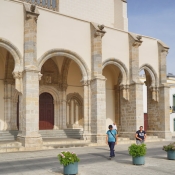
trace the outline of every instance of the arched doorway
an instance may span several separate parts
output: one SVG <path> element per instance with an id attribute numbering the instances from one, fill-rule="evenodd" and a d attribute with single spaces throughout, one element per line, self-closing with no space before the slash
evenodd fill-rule
<path id="1" fill-rule="evenodd" d="M 42 93 L 39 97 L 39 130 L 46 130 L 53 129 L 54 125 L 54 109 L 53 98 L 51 94 L 47 93 Z"/>

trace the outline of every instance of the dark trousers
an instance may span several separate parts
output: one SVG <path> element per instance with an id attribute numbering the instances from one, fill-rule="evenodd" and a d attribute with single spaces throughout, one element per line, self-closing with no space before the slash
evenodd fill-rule
<path id="1" fill-rule="evenodd" d="M 110 150 L 110 157 L 114 157 L 115 155 L 114 151 L 115 143 L 116 142 L 108 142 L 108 143 Z"/>

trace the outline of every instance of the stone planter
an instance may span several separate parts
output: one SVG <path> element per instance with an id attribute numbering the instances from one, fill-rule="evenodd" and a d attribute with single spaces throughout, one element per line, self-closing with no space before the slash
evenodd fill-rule
<path id="1" fill-rule="evenodd" d="M 175 151 L 167 151 L 167 158 L 170 160 L 175 160 Z"/>
<path id="2" fill-rule="evenodd" d="M 64 166 L 64 170 L 63 171 L 64 175 L 74 175 L 78 174 L 78 162 L 73 163 L 75 164 L 70 164 L 66 166 Z"/>
<path id="3" fill-rule="evenodd" d="M 132 161 L 134 165 L 144 165 L 145 163 L 145 157 L 143 156 L 139 156 L 141 157 L 132 157 Z"/>

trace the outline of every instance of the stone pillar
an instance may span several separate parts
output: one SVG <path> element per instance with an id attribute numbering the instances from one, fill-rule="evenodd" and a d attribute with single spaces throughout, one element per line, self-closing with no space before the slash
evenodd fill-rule
<path id="1" fill-rule="evenodd" d="M 22 105 L 22 120 L 20 123 L 22 122 L 21 134 L 19 135 L 18 136 L 18 140 L 23 143 L 21 144 L 26 147 L 41 147 L 42 145 L 42 139 L 39 133 L 38 134 L 39 128 L 39 85 L 38 72 L 36 71 L 31 70 L 26 71 L 25 69 L 23 76 L 23 80 L 24 88 L 23 86 Z"/>
<path id="2" fill-rule="evenodd" d="M 130 78 L 129 97 L 129 101 L 127 101 L 123 98 L 121 96 L 121 132 L 120 134 L 121 136 L 133 138 L 135 133 L 139 128 L 139 126 L 143 126 L 144 122 L 143 105 L 143 84 L 140 82 L 139 77 L 139 47 L 142 43 L 141 36 L 140 36 L 133 34 L 129 34 L 129 49 L 130 53 L 129 57 L 130 73 Z"/>
<path id="3" fill-rule="evenodd" d="M 62 128 L 65 129 L 67 128 L 67 124 L 66 126 L 67 120 L 66 121 L 67 118 L 67 114 L 66 116 L 67 109 L 66 108 L 67 104 L 66 106 L 67 103 L 66 98 L 66 91 L 64 91 L 66 90 L 62 91 Z"/>
<path id="4" fill-rule="evenodd" d="M 21 120 L 22 125 L 20 128 L 21 130 L 18 136 L 17 140 L 21 142 L 23 147 L 41 147 L 42 145 L 42 139 L 39 133 L 38 134 L 39 128 L 39 81 L 40 75 L 37 66 L 37 60 L 36 55 L 37 45 L 36 40 L 37 42 L 36 36 L 37 38 L 37 19 L 39 15 L 38 11 L 36 7 L 36 6 L 28 4 L 24 4 L 25 13 L 24 30 L 24 62 L 23 83 L 23 93 L 21 98 L 22 102 L 22 106 L 21 110 L 22 114 L 22 122 Z"/>
<path id="5" fill-rule="evenodd" d="M 87 80 L 83 81 L 82 82 L 84 88 L 83 91 L 84 91 L 83 102 L 83 107 L 84 111 L 83 109 L 84 114 L 82 115 L 84 116 L 83 119 L 84 124 L 83 122 L 84 128 L 84 139 L 87 139 L 85 140 L 89 139 L 88 135 L 89 131 L 89 90 L 90 82 Z M 81 113 L 82 112 L 79 112 L 79 117 Z M 80 120 L 80 117 L 79 118 Z"/>
<path id="6" fill-rule="evenodd" d="M 94 24 L 94 22 L 91 26 L 91 66 L 92 70 L 91 71 L 92 75 L 91 86 L 91 141 L 98 144 L 104 144 L 105 142 L 106 130 L 105 125 L 106 127 L 106 92 L 105 83 L 106 79 L 102 75 L 102 38 L 105 34 L 104 27 L 103 25 Z"/>
<path id="7" fill-rule="evenodd" d="M 163 42 L 159 41 L 158 42 L 159 63 L 159 85 L 160 83 L 159 90 L 159 101 L 157 105 L 158 111 L 157 110 L 158 115 L 153 117 L 155 118 L 154 122 L 155 121 L 151 128 L 149 126 L 149 130 L 148 133 L 152 135 L 156 135 L 159 137 L 167 139 L 171 139 L 172 137 L 172 135 L 170 131 L 170 122 L 169 103 L 169 87 L 167 83 L 167 77 L 166 72 L 167 74 L 166 67 L 166 57 L 168 53 L 169 47 L 164 44 Z"/>
<path id="8" fill-rule="evenodd" d="M 5 84 L 5 90 L 4 99 L 5 115 L 5 121 L 4 130 L 11 130 L 11 118 L 13 113 L 12 112 L 13 107 L 12 98 L 12 82 L 10 81 L 6 81 Z"/>

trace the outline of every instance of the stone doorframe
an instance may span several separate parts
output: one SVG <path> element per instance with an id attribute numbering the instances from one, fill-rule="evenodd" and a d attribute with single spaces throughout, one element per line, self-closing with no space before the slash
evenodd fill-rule
<path id="1" fill-rule="evenodd" d="M 59 106 L 60 104 L 60 96 L 59 92 L 56 88 L 52 86 L 43 85 L 39 87 L 39 95 L 43 93 L 47 93 L 51 94 L 53 98 L 54 108 L 54 128 L 52 129 L 59 129 L 60 127 L 59 119 L 61 115 L 60 114 Z"/>

